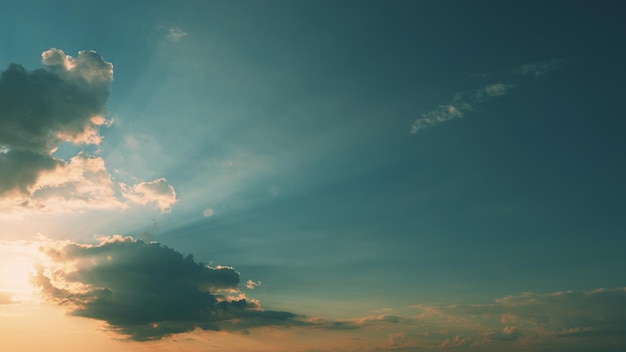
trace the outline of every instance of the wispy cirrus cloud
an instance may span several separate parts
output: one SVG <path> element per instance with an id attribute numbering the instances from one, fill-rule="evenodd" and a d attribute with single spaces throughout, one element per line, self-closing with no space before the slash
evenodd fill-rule
<path id="1" fill-rule="evenodd" d="M 516 86 L 515 82 L 515 77 L 528 76 L 536 79 L 545 77 L 550 73 L 558 69 L 562 64 L 562 60 L 555 59 L 548 61 L 523 65 L 511 71 L 514 76 L 506 83 L 498 82 L 489 84 L 469 92 L 464 92 L 456 93 L 449 104 L 441 105 L 435 109 L 421 114 L 421 117 L 415 120 L 411 127 L 411 133 L 415 134 L 424 129 L 454 119 L 464 117 L 465 113 L 472 110 L 475 105 L 495 98 L 499 98 L 508 94 Z"/>
<path id="2" fill-rule="evenodd" d="M 516 69 L 515 72 L 522 75 L 535 77 L 536 78 L 542 78 L 546 76 L 555 71 L 563 65 L 563 60 L 559 59 L 555 59 L 536 63 L 525 64 Z"/>
<path id="3" fill-rule="evenodd" d="M 425 128 L 445 122 L 456 118 L 460 118 L 464 116 L 465 112 L 472 110 L 475 103 L 480 103 L 490 99 L 503 96 L 507 94 L 513 86 L 512 84 L 494 83 L 475 90 L 470 93 L 457 93 L 451 103 L 446 105 L 442 105 L 435 109 L 426 113 L 423 113 L 419 119 L 415 120 L 412 126 L 411 133 L 414 134 Z"/>
<path id="4" fill-rule="evenodd" d="M 166 211 L 175 203 L 173 187 L 166 200 L 162 193 L 150 192 L 151 182 L 128 185 L 114 181 L 102 158 L 82 151 L 68 161 L 55 156 L 56 151 L 64 142 L 80 147 L 100 145 L 103 138 L 99 132 L 100 127 L 110 127 L 114 120 L 105 118 L 107 113 L 105 105 L 109 95 L 110 84 L 113 79 L 113 66 L 94 51 L 80 51 L 75 58 L 65 54 L 62 50 L 52 48 L 42 53 L 43 68 L 29 71 L 19 64 L 12 64 L 0 75 L 0 208 L 5 212 L 43 211 L 50 212 L 89 208 L 123 208 L 133 203 L 145 204 L 154 202 L 162 211 Z M 141 196 L 129 192 L 130 197 L 125 197 L 124 189 L 145 189 Z M 155 181 L 161 187 L 166 180 L 160 179 Z"/>

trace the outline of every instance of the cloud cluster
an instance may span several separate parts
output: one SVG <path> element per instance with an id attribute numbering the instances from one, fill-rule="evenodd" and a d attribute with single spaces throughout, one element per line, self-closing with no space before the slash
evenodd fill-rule
<path id="1" fill-rule="evenodd" d="M 89 245 L 66 242 L 62 244 L 52 243 L 42 246 L 43 252 L 53 263 L 39 268 L 35 283 L 49 299 L 67 307 L 72 315 L 101 320 L 113 331 L 138 341 L 158 339 L 171 334 L 191 331 L 197 328 L 208 330 L 238 330 L 259 326 L 293 323 L 293 313 L 263 310 L 258 301 L 249 299 L 239 291 L 239 274 L 231 267 L 211 267 L 198 263 L 190 256 L 184 256 L 179 252 L 156 243 L 148 243 L 128 237 L 114 236 L 100 239 L 99 244 Z"/>
<path id="2" fill-rule="evenodd" d="M 441 105 L 437 108 L 422 114 L 420 118 L 416 119 L 411 126 L 411 133 L 415 134 L 424 129 L 453 119 L 463 117 L 466 111 L 471 111 L 475 104 L 484 102 L 491 99 L 501 97 L 509 93 L 515 85 L 511 83 L 505 83 L 497 82 L 474 90 L 470 92 L 464 92 L 455 94 L 452 102 L 445 105 Z M 561 66 L 561 60 L 556 59 L 543 62 L 523 65 L 512 71 L 513 75 L 518 77 L 523 76 L 531 77 L 536 79 L 544 77 Z"/>
<path id="3" fill-rule="evenodd" d="M 543 294 L 527 293 L 500 298 L 489 304 L 438 306 L 417 305 L 412 307 L 420 312 L 408 320 L 402 321 L 413 329 L 413 334 L 406 332 L 401 335 L 394 336 L 393 343 L 411 346 L 449 348 L 464 346 L 473 346 L 471 350 L 491 350 L 491 346 L 496 350 L 521 351 L 539 349 L 542 345 L 557 341 L 566 350 L 572 346 L 593 346 L 598 349 L 609 348 L 617 341 L 619 346 L 624 346 L 626 333 L 626 288 L 616 288 L 587 291 L 566 291 Z M 431 332 L 425 334 L 417 334 L 418 330 Z"/>
<path id="4" fill-rule="evenodd" d="M 82 51 L 74 58 L 57 49 L 51 49 L 42 53 L 43 68 L 29 71 L 19 64 L 12 64 L 0 74 L 0 206 L 3 210 L 32 209 L 51 211 L 63 209 L 93 207 L 104 208 L 125 207 L 129 201 L 143 204 L 154 203 L 164 212 L 176 202 L 176 194 L 164 179 L 132 186 L 115 183 L 102 158 L 81 152 L 68 161 L 58 158 L 54 154 L 62 143 L 68 143 L 78 146 L 99 145 L 103 138 L 99 133 L 99 127 L 111 125 L 113 121 L 107 119 L 105 105 L 109 95 L 109 87 L 113 77 L 113 66 L 94 51 Z M 162 189 L 167 187 L 167 195 L 152 188 L 155 184 Z M 126 197 L 123 189 L 135 190 Z"/>
<path id="5" fill-rule="evenodd" d="M 615 288 L 586 291 L 566 291 L 541 294 L 527 293 L 499 298 L 488 304 L 457 304 L 445 306 L 427 305 L 415 305 L 397 315 L 387 308 L 385 314 L 344 321 L 330 321 L 312 318 L 312 327 L 318 329 L 335 330 L 370 336 L 368 343 L 377 351 L 456 350 L 483 352 L 490 351 L 590 351 L 622 351 L 626 345 L 626 288 Z"/>

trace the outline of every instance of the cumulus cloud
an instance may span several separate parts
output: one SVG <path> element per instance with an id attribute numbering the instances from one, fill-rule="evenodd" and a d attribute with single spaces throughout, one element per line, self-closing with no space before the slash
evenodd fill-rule
<path id="1" fill-rule="evenodd" d="M 175 202 L 175 194 L 172 187 L 163 179 L 130 186 L 114 182 L 102 158 L 81 152 L 68 161 L 55 157 L 54 153 L 62 143 L 69 143 L 79 146 L 100 144 L 103 138 L 99 133 L 99 128 L 110 126 L 114 121 L 106 118 L 105 104 L 109 95 L 109 87 L 113 77 L 113 66 L 94 51 L 80 51 L 75 58 L 65 54 L 62 50 L 52 48 L 42 53 L 43 68 L 29 71 L 19 64 L 12 64 L 0 74 L 0 208 L 5 211 L 30 210 L 52 211 L 66 209 L 126 207 L 129 202 L 144 204 L 153 202 L 164 212 Z M 127 198 L 121 193 L 129 189 Z"/>
<path id="2" fill-rule="evenodd" d="M 257 287 L 262 285 L 262 282 L 260 281 L 256 282 L 252 280 L 248 280 L 246 283 L 246 287 L 251 290 L 252 290 Z"/>
<path id="3" fill-rule="evenodd" d="M 132 186 L 122 185 L 122 189 L 124 197 L 134 202 L 141 204 L 155 203 L 159 209 L 163 212 L 169 211 L 171 207 L 177 200 L 176 193 L 173 187 L 169 185 L 166 179 L 160 177 L 160 179 L 148 182 L 142 182 Z"/>
<path id="4" fill-rule="evenodd" d="M 156 243 L 148 243 L 128 237 L 114 236 L 100 239 L 98 244 L 88 245 L 68 242 L 43 244 L 42 251 L 53 263 L 39 268 L 35 283 L 50 300 L 67 307 L 72 315 L 105 321 L 110 330 L 138 341 L 158 339 L 171 334 L 191 331 L 197 328 L 208 330 L 240 330 L 258 326 L 287 324 L 293 321 L 294 313 L 263 310 L 258 301 L 248 298 L 238 290 L 239 275 L 233 268 L 221 266 L 211 267 L 198 263 L 190 256 L 184 256 L 179 252 Z"/>
<path id="5" fill-rule="evenodd" d="M 22 66 L 13 63 L 0 75 L 0 143 L 2 150 L 0 157 L 0 196 L 11 194 L 27 194 L 42 173 L 63 165 L 62 161 L 51 156 L 61 142 L 97 144 L 101 141 L 96 136 L 98 126 L 104 124 L 105 102 L 109 95 L 108 86 L 113 77 L 112 65 L 93 52 L 80 51 L 76 60 L 68 56 L 60 50 L 50 49 L 42 54 L 43 69 L 39 69 L 29 72 Z"/>

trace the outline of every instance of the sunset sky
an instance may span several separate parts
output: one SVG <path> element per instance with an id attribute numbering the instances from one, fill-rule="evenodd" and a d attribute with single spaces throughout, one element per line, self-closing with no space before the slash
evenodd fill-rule
<path id="1" fill-rule="evenodd" d="M 0 325 L 0 351 L 428 351 L 626 351 L 626 117 L 623 106 L 626 76 L 626 5 L 618 1 L 281 1 L 275 0 L 167 1 L 59 1 L 5 0 L 0 13 Z"/>

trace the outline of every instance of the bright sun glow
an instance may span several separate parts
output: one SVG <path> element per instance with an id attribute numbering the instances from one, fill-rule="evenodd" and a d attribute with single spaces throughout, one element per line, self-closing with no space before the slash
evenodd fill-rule
<path id="1" fill-rule="evenodd" d="M 37 300 L 37 296 L 34 288 L 31 282 L 35 268 L 35 258 L 30 247 L 22 246 L 15 244 L 7 247 L 6 242 L 0 245 L 0 292 L 7 294 L 16 302 L 24 302 Z"/>

